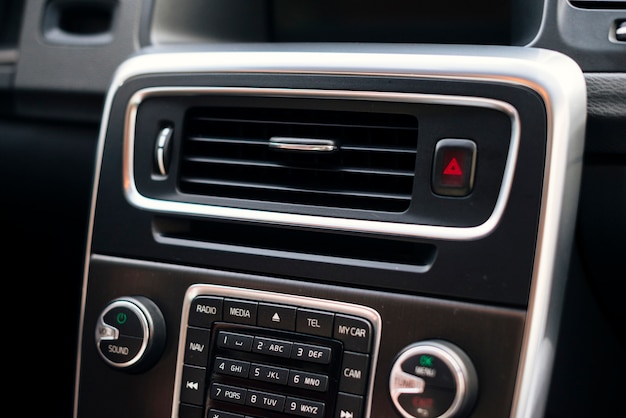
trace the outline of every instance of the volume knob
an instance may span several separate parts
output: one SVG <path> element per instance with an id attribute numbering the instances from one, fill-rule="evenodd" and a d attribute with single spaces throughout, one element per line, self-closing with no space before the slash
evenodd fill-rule
<path id="1" fill-rule="evenodd" d="M 95 334 L 96 345 L 100 355 L 107 364 L 117 369 L 125 369 L 131 371 L 139 371 L 144 370 L 153 365 L 160 356 L 165 345 L 166 333 L 165 321 L 160 310 L 154 302 L 142 296 L 116 298 L 108 304 L 99 316 Z"/>

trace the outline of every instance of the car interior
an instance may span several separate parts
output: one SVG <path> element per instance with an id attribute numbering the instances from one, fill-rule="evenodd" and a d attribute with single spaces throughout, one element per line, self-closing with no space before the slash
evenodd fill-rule
<path id="1" fill-rule="evenodd" d="M 0 162 L 5 278 L 26 288 L 6 287 L 9 300 L 18 291 L 28 302 L 24 321 L 8 325 L 22 369 L 8 373 L 16 394 L 26 389 L 37 400 L 19 402 L 19 415 L 78 418 L 502 418 L 618 417 L 623 414 L 626 366 L 626 314 L 621 304 L 626 232 L 626 2 L 619 0 L 386 1 L 316 0 L 5 0 L 0 5 Z"/>

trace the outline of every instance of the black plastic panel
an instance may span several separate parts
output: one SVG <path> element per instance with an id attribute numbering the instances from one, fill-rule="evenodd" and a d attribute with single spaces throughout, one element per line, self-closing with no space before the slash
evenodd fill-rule
<path id="1" fill-rule="evenodd" d="M 528 301 L 542 183 L 546 140 L 546 117 L 543 103 L 536 94 L 523 88 L 494 83 L 425 80 L 404 78 L 347 77 L 280 75 L 233 75 L 144 77 L 127 82 L 115 97 L 107 130 L 106 144 L 101 176 L 107 182 L 99 190 L 96 212 L 93 249 L 97 253 L 166 261 L 244 272 L 257 272 L 296 279 L 401 291 L 416 294 L 437 295 L 466 300 L 486 301 L 513 306 L 525 306 Z M 181 235 L 182 240 L 170 240 L 154 229 L 155 213 L 136 210 L 124 196 L 122 174 L 124 127 L 124 114 L 129 98 L 139 89 L 154 86 L 201 86 L 216 85 L 274 87 L 403 91 L 413 93 L 456 95 L 497 99 L 510 104 L 518 110 L 521 128 L 520 147 L 510 195 L 500 222 L 489 236 L 469 241 L 454 241 L 439 239 L 386 238 L 411 241 L 438 249 L 436 261 L 425 268 L 416 269 L 400 263 L 372 264 L 367 256 L 327 257 L 296 253 L 290 248 L 259 248 L 245 239 L 226 246 L 206 240 L 197 241 Z M 432 224 L 443 217 L 461 222 L 471 211 L 491 203 L 479 200 L 468 206 L 468 200 L 437 197 L 430 192 L 430 161 L 436 140 L 442 137 L 477 137 L 491 133 L 481 118 L 463 108 L 456 108 L 451 115 L 466 119 L 467 124 L 458 125 L 447 123 L 449 114 L 430 112 L 432 122 L 421 126 L 418 158 L 416 175 L 420 180 L 413 192 L 425 198 L 419 207 L 420 215 L 403 214 L 402 221 Z M 489 169 L 490 155 L 480 149 L 476 183 L 489 185 L 493 191 L 499 183 L 499 168 Z M 346 216 L 372 218 L 370 213 L 307 207 L 305 212 L 314 215 Z M 144 163 L 151 170 L 153 150 L 150 146 L 138 149 L 137 166 Z M 246 201 L 249 208 L 284 211 L 304 209 Z M 168 106 L 170 118 L 181 113 L 179 105 L 173 100 Z M 342 232 L 319 230 L 330 239 L 340 236 Z M 157 128 L 153 125 L 146 138 L 156 138 Z M 384 214 L 374 216 L 385 220 L 398 219 Z M 173 194 L 163 198 L 176 200 L 180 197 Z M 149 178 L 137 179 L 143 187 Z M 238 226 L 244 230 L 252 225 L 242 223 Z M 278 226 L 273 233 L 282 234 Z"/>
<path id="2" fill-rule="evenodd" d="M 446 339 L 462 347 L 472 359 L 480 378 L 480 390 L 474 413 L 483 417 L 507 416 L 512 399 L 514 379 L 509 378 L 516 374 L 525 315 L 523 311 L 444 301 L 414 296 L 345 288 L 259 276 L 237 274 L 163 264 L 93 256 L 90 261 L 90 274 L 81 346 L 80 389 L 78 400 L 78 415 L 93 418 L 117 416 L 150 416 L 154 418 L 171 417 L 174 382 L 183 300 L 188 286 L 202 283 L 227 285 L 353 303 L 371 307 L 380 313 L 383 325 L 381 344 L 373 391 L 371 417 L 390 417 L 396 414 L 388 390 L 389 366 L 398 352 L 413 342 L 434 338 Z M 114 370 L 103 362 L 96 349 L 94 332 L 100 311 L 113 299 L 124 295 L 144 295 L 156 303 L 163 313 L 167 327 L 167 343 L 162 358 L 154 367 L 141 374 L 131 374 Z M 416 323 L 414 327 L 406 328 L 406 322 Z M 498 340 L 491 340 L 497 334 Z"/>

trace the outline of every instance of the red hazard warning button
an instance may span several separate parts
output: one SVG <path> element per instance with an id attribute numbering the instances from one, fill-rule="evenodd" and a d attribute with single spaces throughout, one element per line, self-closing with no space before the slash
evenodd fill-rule
<path id="1" fill-rule="evenodd" d="M 433 168 L 431 182 L 433 192 L 437 195 L 459 197 L 466 196 L 471 192 L 473 188 L 476 160 L 476 145 L 473 141 L 466 139 L 442 139 L 436 145 L 433 162 Z"/>

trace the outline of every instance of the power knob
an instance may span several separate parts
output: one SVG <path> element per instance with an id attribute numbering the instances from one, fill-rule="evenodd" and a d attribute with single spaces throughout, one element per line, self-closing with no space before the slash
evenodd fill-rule
<path id="1" fill-rule="evenodd" d="M 389 384 L 391 398 L 394 404 L 403 417 L 410 418 L 447 418 L 468 416 L 474 405 L 478 390 L 478 383 L 475 368 L 466 353 L 457 346 L 449 342 L 441 340 L 430 340 L 416 343 L 405 348 L 397 357 L 392 368 Z"/>
<path id="2" fill-rule="evenodd" d="M 144 370 L 153 365 L 160 356 L 164 348 L 166 337 L 166 328 L 164 318 L 158 306 L 151 300 L 142 296 L 120 298 L 110 301 L 100 314 L 96 328 L 95 337 L 98 352 L 107 364 L 116 369 L 122 369 L 135 372 Z"/>

